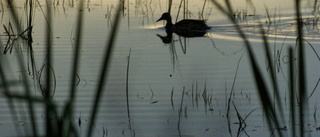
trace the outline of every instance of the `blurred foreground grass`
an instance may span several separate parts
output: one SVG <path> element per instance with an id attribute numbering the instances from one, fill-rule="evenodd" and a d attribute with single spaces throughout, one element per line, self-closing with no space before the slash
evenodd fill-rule
<path id="1" fill-rule="evenodd" d="M 79 136 L 73 122 L 74 117 L 74 105 L 77 94 L 77 74 L 80 65 L 79 63 L 81 47 L 81 42 L 83 26 L 83 20 L 85 17 L 83 10 L 85 0 L 79 0 L 79 11 L 77 16 L 77 20 L 75 38 L 75 49 L 73 53 L 73 63 L 70 74 L 70 93 L 67 101 L 63 106 L 62 112 L 58 112 L 57 107 L 57 103 L 53 101 L 51 96 L 54 91 L 52 88 L 52 81 L 53 77 L 51 71 L 53 65 L 52 62 L 53 57 L 51 49 L 52 45 L 52 10 L 52 1 L 47 0 L 44 14 L 47 22 L 46 33 L 46 52 L 47 58 L 44 70 L 45 83 L 43 88 L 42 86 L 43 97 L 32 96 L 31 92 L 32 90 L 28 82 L 27 73 L 22 73 L 22 80 L 24 93 L 20 94 L 13 92 L 11 86 L 16 85 L 19 81 L 11 81 L 6 74 L 6 59 L 1 57 L 0 62 L 0 77 L 2 94 L 6 97 L 10 108 L 13 120 L 17 120 L 18 115 L 15 108 L 14 102 L 17 100 L 24 100 L 28 105 L 29 120 L 31 121 L 32 128 L 32 136 L 40 136 L 40 133 L 35 116 L 34 108 L 35 104 L 41 104 L 45 111 L 45 136 Z M 275 136 L 287 136 L 283 129 L 287 128 L 284 119 L 284 115 L 280 98 L 278 84 L 276 78 L 276 71 L 273 63 L 273 59 L 270 51 L 266 33 L 261 23 L 259 27 L 261 36 L 266 54 L 267 61 L 270 66 L 269 76 L 273 87 L 267 87 L 267 79 L 262 74 L 262 70 L 260 70 L 249 40 L 246 37 L 245 33 L 238 24 L 234 16 L 235 13 L 229 0 L 225 0 L 221 2 L 211 0 L 211 4 L 214 5 L 229 18 L 236 28 L 246 47 L 248 54 L 257 89 L 258 94 L 260 98 L 261 104 L 267 120 L 271 134 Z M 304 53 L 303 34 L 300 9 L 300 0 L 295 0 L 296 26 L 297 31 L 296 36 L 297 42 L 295 51 L 291 46 L 288 50 L 290 58 L 289 68 L 290 104 L 291 132 L 289 136 L 305 136 L 305 113 L 308 112 L 307 106 L 306 91 L 305 57 Z M 113 50 L 114 44 L 117 34 L 117 30 L 124 1 L 119 1 L 116 12 L 114 15 L 113 25 L 108 38 L 106 38 L 106 48 L 104 52 L 104 58 L 101 60 L 102 66 L 96 87 L 94 99 L 92 103 L 92 109 L 86 136 L 92 137 L 95 120 L 103 92 L 103 85 L 107 82 L 109 63 L 112 58 L 111 54 Z M 12 28 L 16 28 L 16 32 L 32 43 L 32 34 L 34 7 L 38 1 L 36 0 L 29 0 L 23 1 L 28 5 L 27 22 L 27 27 L 21 27 L 21 21 L 15 8 L 15 0 L 6 0 L 6 4 L 9 8 L 12 19 L 11 27 L 4 27 L 7 34 L 12 34 Z M 25 63 L 20 54 L 17 54 L 18 64 L 21 70 L 25 70 Z M 295 98 L 299 98 L 299 110 L 295 111 L 294 102 Z M 298 63 L 296 68 L 293 58 L 297 58 Z M 275 98 L 271 97 L 270 93 L 275 93 Z M 294 77 L 296 70 L 298 73 L 298 77 Z M 299 130 L 295 129 L 298 122 Z M 169 12 L 172 6 L 169 5 Z M 172 0 L 169 0 L 169 4 L 171 4 Z M 248 1 L 253 6 L 252 1 Z M 81 124 L 80 118 L 78 123 Z"/>

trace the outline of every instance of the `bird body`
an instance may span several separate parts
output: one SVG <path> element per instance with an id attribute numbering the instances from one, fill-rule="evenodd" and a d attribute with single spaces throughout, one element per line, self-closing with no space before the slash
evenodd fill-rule
<path id="1" fill-rule="evenodd" d="M 211 28 L 207 25 L 206 26 L 205 20 L 186 19 L 180 21 L 175 24 L 172 23 L 172 19 L 170 14 L 166 12 L 162 14 L 161 18 L 158 19 L 157 22 L 162 20 L 166 20 L 167 24 L 166 22 L 165 28 L 166 30 L 179 31 L 204 31 Z"/>

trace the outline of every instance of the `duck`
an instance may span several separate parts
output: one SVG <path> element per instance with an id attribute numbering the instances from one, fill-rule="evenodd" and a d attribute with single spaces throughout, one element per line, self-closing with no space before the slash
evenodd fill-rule
<path id="1" fill-rule="evenodd" d="M 206 24 L 205 20 L 186 19 L 180 21 L 174 24 L 172 23 L 172 19 L 170 13 L 166 12 L 162 14 L 162 16 L 155 22 L 158 22 L 162 20 L 166 20 L 165 30 L 177 31 L 205 31 L 211 28 Z"/>

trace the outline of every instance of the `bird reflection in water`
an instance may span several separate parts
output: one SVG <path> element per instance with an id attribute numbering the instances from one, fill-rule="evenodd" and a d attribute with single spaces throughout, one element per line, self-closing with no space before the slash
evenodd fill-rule
<path id="1" fill-rule="evenodd" d="M 156 35 L 162 40 L 163 43 L 168 44 L 172 42 L 173 34 L 174 33 L 181 37 L 188 38 L 200 37 L 204 37 L 207 32 L 205 31 L 178 31 L 166 30 L 166 34 L 168 35 L 164 36 L 159 34 Z"/>

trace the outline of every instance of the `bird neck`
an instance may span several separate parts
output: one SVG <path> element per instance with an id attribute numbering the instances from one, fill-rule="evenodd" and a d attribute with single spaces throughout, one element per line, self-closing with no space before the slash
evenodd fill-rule
<path id="1" fill-rule="evenodd" d="M 167 29 L 171 29 L 173 25 L 171 17 L 166 20 L 167 22 L 165 28 Z"/>

